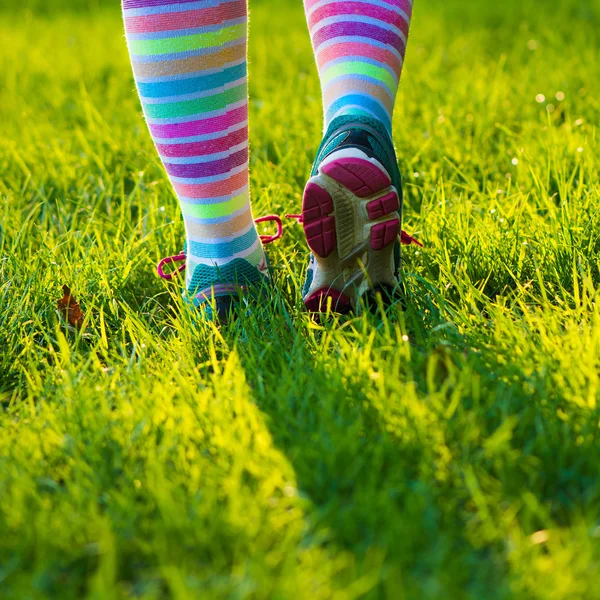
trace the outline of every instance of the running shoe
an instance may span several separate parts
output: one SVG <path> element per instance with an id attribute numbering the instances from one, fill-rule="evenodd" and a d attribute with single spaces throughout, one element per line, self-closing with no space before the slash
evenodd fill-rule
<path id="1" fill-rule="evenodd" d="M 157 271 L 160 277 L 168 281 L 188 269 L 193 269 L 191 279 L 183 295 L 184 301 L 201 310 L 208 319 L 222 323 L 227 321 L 231 318 L 236 307 L 251 294 L 262 293 L 266 285 L 270 282 L 269 265 L 266 257 L 257 267 L 242 258 L 236 258 L 225 264 L 217 266 L 201 264 L 191 265 L 186 259 L 186 250 L 184 246 L 184 251 L 177 255 L 164 258 L 157 264 Z M 280 238 L 283 232 L 281 219 L 275 215 L 269 215 L 255 220 L 255 223 L 273 221 L 277 226 L 277 233 L 271 236 L 261 234 L 260 239 L 264 246 Z M 172 263 L 184 263 L 171 271 L 165 271 L 165 267 Z"/>
<path id="2" fill-rule="evenodd" d="M 380 121 L 366 116 L 351 115 L 338 117 L 331 122 L 321 144 L 303 195 L 301 220 L 311 255 L 303 295 L 305 305 L 310 312 L 324 312 L 328 310 L 343 313 L 359 310 L 361 298 L 368 299 L 379 293 L 388 302 L 392 300 L 399 286 L 400 243 L 418 242 L 406 234 L 401 235 L 402 197 L 401 179 L 393 143 L 386 129 Z"/>

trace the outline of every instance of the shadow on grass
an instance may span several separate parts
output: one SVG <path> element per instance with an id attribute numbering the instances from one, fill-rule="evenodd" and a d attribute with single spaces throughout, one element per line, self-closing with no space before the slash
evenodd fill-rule
<path id="1" fill-rule="evenodd" d="M 597 435 L 589 412 L 581 411 L 567 423 L 558 422 L 556 413 L 565 400 L 554 389 L 546 371 L 529 371 L 480 334 L 462 335 L 434 289 L 417 280 L 409 291 L 407 310 L 386 320 L 371 318 L 315 326 L 304 316 L 294 320 L 276 311 L 249 325 L 246 338 L 238 342 L 238 351 L 257 404 L 267 416 L 272 438 L 294 467 L 301 493 L 309 500 L 307 543 L 318 542 L 352 554 L 360 572 L 373 576 L 372 596 L 390 596 L 402 588 L 407 597 L 468 597 L 502 598 L 511 597 L 510 581 L 516 576 L 505 540 L 517 529 L 527 536 L 542 528 L 568 526 L 584 514 L 592 514 L 597 498 L 594 451 Z M 415 342 L 408 353 L 401 350 L 406 335 Z"/>
<path id="2" fill-rule="evenodd" d="M 301 493 L 311 502 L 306 542 L 324 543 L 354 556 L 360 573 L 374 577 L 371 591 L 375 596 L 392 594 L 402 587 L 409 596 L 421 594 L 428 588 L 459 594 L 469 585 L 479 597 L 500 598 L 506 591 L 502 585 L 504 557 L 492 547 L 477 547 L 467 533 L 465 505 L 469 499 L 459 472 L 449 473 L 442 431 L 427 431 L 427 420 L 420 419 L 419 409 L 430 409 L 413 398 L 403 407 L 402 380 L 414 388 L 426 388 L 428 358 L 437 352 L 463 352 L 467 342 L 447 323 L 426 294 L 421 295 L 420 313 L 408 314 L 404 329 L 420 343 L 411 365 L 398 374 L 375 362 L 355 370 L 350 346 L 344 347 L 343 337 L 352 338 L 363 321 L 359 319 L 314 326 L 305 315 L 294 322 L 286 314 L 261 315 L 246 331 L 245 340 L 240 337 L 237 347 L 248 380 L 260 409 L 266 414 L 273 440 L 293 465 Z M 362 334 L 355 339 L 393 351 L 394 337 L 384 331 L 381 320 L 374 317 L 367 324 L 377 330 L 372 341 Z M 398 376 L 398 382 L 390 386 L 390 412 L 384 393 L 372 391 L 383 383 L 377 378 Z M 456 336 L 454 342 L 440 333 L 445 327 Z M 493 583 L 498 594 L 489 596 L 489 583 Z M 431 427 L 435 429 L 437 418 L 431 417 Z M 348 331 L 335 331 L 338 326 Z"/>

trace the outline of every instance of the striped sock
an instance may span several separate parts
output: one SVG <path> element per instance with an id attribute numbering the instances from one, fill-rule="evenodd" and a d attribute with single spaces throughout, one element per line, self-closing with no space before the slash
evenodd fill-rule
<path id="1" fill-rule="evenodd" d="M 306 15 L 321 82 L 326 127 L 337 116 L 354 114 L 371 116 L 381 121 L 391 134 L 391 119 L 406 47 L 413 0 L 304 0 Z"/>
<path id="2" fill-rule="evenodd" d="M 246 44 L 247 36 L 247 0 L 122 0 L 127 41 L 137 87 L 150 132 L 179 200 L 187 234 L 187 258 L 186 281 L 188 290 L 200 297 L 214 286 L 215 294 L 230 290 L 236 276 L 231 267 L 232 262 L 247 272 L 265 269 L 265 256 L 253 221 L 250 204 L 248 169 L 248 118 Z"/>

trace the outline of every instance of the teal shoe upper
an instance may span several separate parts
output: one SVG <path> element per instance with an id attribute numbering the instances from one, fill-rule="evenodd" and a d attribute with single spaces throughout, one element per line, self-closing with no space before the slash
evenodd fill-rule
<path id="1" fill-rule="evenodd" d="M 400 211 L 402 204 L 402 192 L 401 177 L 397 161 L 394 145 L 386 127 L 377 119 L 361 115 L 343 115 L 334 119 L 329 125 L 317 153 L 310 176 L 316 175 L 321 162 L 333 152 L 347 148 L 358 148 L 370 157 L 379 161 L 387 171 L 391 178 L 392 184 L 398 192 L 400 203 Z"/>
<path id="2" fill-rule="evenodd" d="M 244 294 L 247 295 L 248 291 L 262 293 L 264 285 L 270 281 L 270 267 L 265 254 L 265 271 L 261 270 L 244 259 L 236 258 L 225 264 L 217 266 L 198 264 L 194 267 L 191 278 L 183 295 L 185 301 L 197 308 L 201 307 L 207 318 L 221 322 L 226 321 L 230 314 Z M 184 243 L 184 255 L 187 249 L 187 243 Z"/>

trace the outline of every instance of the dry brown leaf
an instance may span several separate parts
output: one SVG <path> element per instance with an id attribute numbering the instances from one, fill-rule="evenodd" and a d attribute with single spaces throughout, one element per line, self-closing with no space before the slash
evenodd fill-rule
<path id="1" fill-rule="evenodd" d="M 63 285 L 63 290 L 64 296 L 60 299 L 57 302 L 58 309 L 65 320 L 69 325 L 79 330 L 82 329 L 84 319 L 84 315 L 78 303 L 72 294 L 70 289 L 67 285 Z"/>

